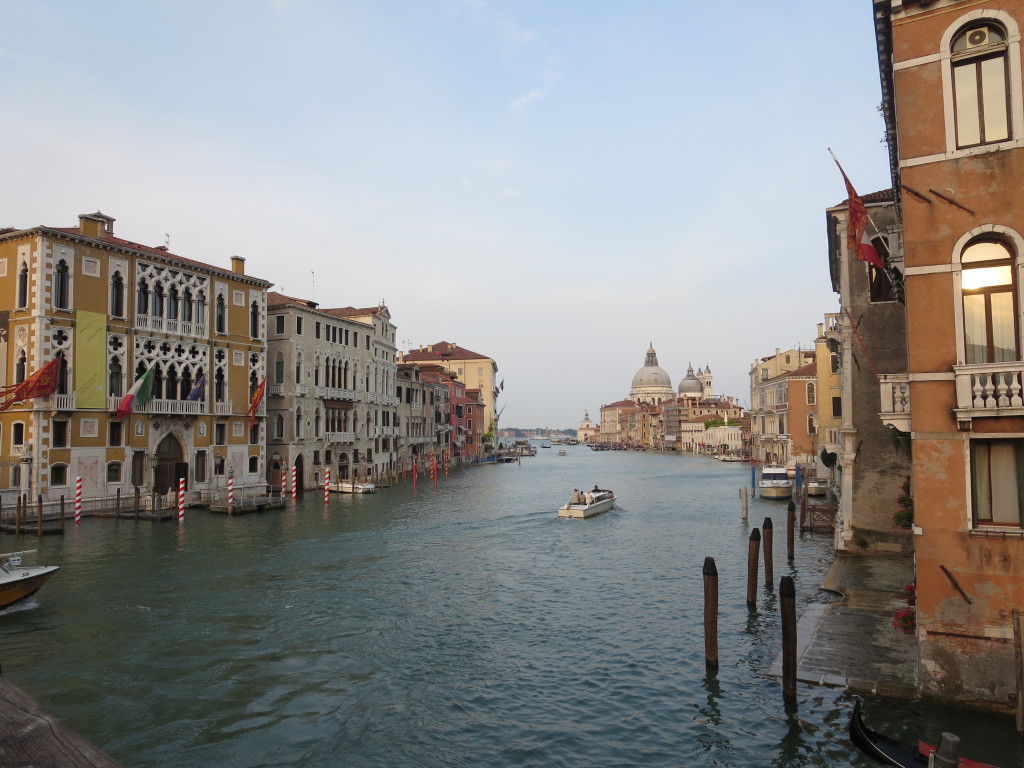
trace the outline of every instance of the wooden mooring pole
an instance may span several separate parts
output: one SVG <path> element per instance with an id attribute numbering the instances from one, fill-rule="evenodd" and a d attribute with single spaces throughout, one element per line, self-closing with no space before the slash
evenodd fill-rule
<path id="1" fill-rule="evenodd" d="M 793 561 L 795 556 L 794 551 L 795 523 L 795 504 L 792 500 L 788 503 L 787 510 L 787 557 L 789 561 Z"/>
<path id="2" fill-rule="evenodd" d="M 762 529 L 764 560 L 764 576 L 766 585 L 770 587 L 774 585 L 773 568 L 773 522 L 770 517 L 765 517 L 762 524 Z"/>
<path id="3" fill-rule="evenodd" d="M 780 602 L 782 625 L 782 664 L 783 698 L 787 701 L 794 702 L 796 698 L 796 646 L 797 640 L 795 598 L 795 587 L 792 577 L 786 576 L 780 579 Z"/>
<path id="4" fill-rule="evenodd" d="M 742 519 L 744 520 L 748 519 L 748 490 L 745 486 L 740 489 L 740 493 L 742 513 Z"/>
<path id="5" fill-rule="evenodd" d="M 759 529 L 755 527 L 751 533 L 749 538 L 748 549 L 747 594 L 746 600 L 748 608 L 756 608 L 757 578 L 761 535 Z"/>
<path id="6" fill-rule="evenodd" d="M 719 665 L 718 640 L 718 607 L 719 599 L 717 566 L 713 557 L 706 557 L 703 565 L 704 601 L 705 662 L 707 667 L 717 669 Z"/>
<path id="7" fill-rule="evenodd" d="M 44 532 L 43 523 L 43 502 L 42 495 L 38 493 L 37 500 L 37 535 L 42 536 Z"/>

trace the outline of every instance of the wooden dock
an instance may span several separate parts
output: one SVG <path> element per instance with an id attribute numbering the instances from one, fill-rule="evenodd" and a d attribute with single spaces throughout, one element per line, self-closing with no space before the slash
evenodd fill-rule
<path id="1" fill-rule="evenodd" d="M 121 764 L 47 713 L 29 696 L 0 676 L 0 765 L 18 768 L 33 766 L 59 766 L 63 768 L 122 768 Z"/>

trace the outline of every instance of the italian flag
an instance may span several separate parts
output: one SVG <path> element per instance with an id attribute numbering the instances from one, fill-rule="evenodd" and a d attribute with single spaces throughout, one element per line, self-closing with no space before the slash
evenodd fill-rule
<path id="1" fill-rule="evenodd" d="M 141 405 L 149 402 L 152 398 L 152 393 L 154 373 L 154 369 L 150 368 L 137 380 L 129 391 L 122 399 L 114 415 L 115 420 L 123 420 L 131 413 L 136 404 Z"/>

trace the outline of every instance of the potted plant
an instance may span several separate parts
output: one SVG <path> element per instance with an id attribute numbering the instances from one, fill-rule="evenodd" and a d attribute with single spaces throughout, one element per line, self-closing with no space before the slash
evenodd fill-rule
<path id="1" fill-rule="evenodd" d="M 911 492 L 910 479 L 909 474 L 903 482 L 900 495 L 896 498 L 897 509 L 892 515 L 893 522 L 898 526 L 908 528 L 913 525 L 914 519 L 914 500 Z"/>
<path id="2" fill-rule="evenodd" d="M 916 630 L 916 613 L 914 608 L 908 606 L 896 612 L 893 619 L 892 626 L 907 634 L 913 634 Z"/>

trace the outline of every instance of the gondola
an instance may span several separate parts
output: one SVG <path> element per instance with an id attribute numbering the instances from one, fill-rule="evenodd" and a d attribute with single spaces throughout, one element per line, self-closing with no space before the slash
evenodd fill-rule
<path id="1" fill-rule="evenodd" d="M 864 724 L 861 713 L 862 701 L 856 697 L 849 725 L 849 734 L 852 742 L 859 750 L 881 764 L 901 768 L 916 768 L 929 765 L 928 757 L 936 748 L 920 740 L 916 749 L 910 749 L 887 737 L 871 730 Z M 960 757 L 959 762 L 960 768 L 995 768 L 994 766 Z"/>

